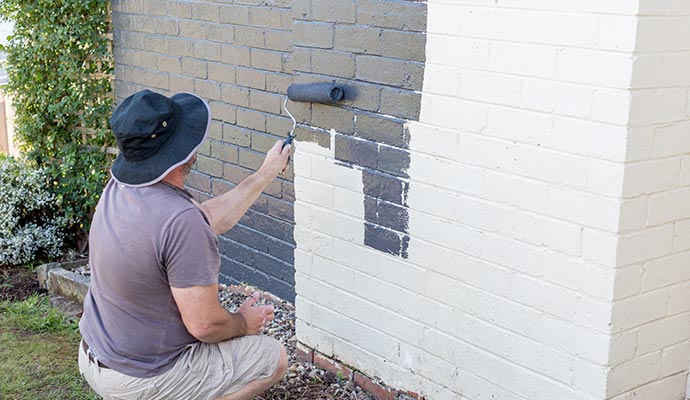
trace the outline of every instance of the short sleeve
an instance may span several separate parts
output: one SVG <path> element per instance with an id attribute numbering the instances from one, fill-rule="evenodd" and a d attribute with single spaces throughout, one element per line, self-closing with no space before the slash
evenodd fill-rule
<path id="1" fill-rule="evenodd" d="M 203 217 L 200 210 L 195 207 L 186 210 L 174 217 L 163 232 L 161 251 L 161 259 L 167 274 L 168 282 L 171 287 L 180 288 L 217 284 L 220 265 L 220 258 L 218 250 L 218 238 Z"/>

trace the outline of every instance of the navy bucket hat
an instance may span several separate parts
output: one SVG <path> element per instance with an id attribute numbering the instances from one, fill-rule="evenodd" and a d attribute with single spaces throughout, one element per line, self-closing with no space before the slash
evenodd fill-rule
<path id="1" fill-rule="evenodd" d="M 112 129 L 116 137 L 119 153 L 111 169 L 111 173 L 118 182 L 131 186 L 145 186 L 154 184 L 161 180 L 172 170 L 188 161 L 206 138 L 210 122 L 210 111 L 206 102 L 198 96 L 188 93 L 179 93 L 169 98 L 160 94 L 147 90 L 143 90 L 128 97 L 114 111 L 110 121 Z"/>

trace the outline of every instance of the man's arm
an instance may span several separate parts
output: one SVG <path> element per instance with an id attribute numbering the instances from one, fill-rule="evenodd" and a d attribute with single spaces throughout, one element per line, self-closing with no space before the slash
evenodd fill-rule
<path id="1" fill-rule="evenodd" d="M 232 228 L 240 219 L 268 185 L 286 166 L 290 152 L 290 145 L 283 147 L 282 140 L 277 142 L 268 152 L 261 167 L 256 172 L 245 179 L 233 189 L 221 195 L 208 200 L 199 205 L 208 218 L 211 228 L 217 234 L 221 234 Z"/>
<path id="2" fill-rule="evenodd" d="M 180 311 L 183 322 L 190 334 L 200 341 L 208 343 L 216 343 L 236 337 L 257 334 L 261 332 L 266 322 L 272 320 L 274 316 L 274 309 L 272 305 L 255 307 L 252 305 L 259 299 L 258 294 L 253 295 L 242 304 L 237 313 L 231 313 L 222 307 L 218 301 L 218 285 L 208 285 L 206 286 L 194 286 L 187 288 L 171 288 L 174 299 Z"/>

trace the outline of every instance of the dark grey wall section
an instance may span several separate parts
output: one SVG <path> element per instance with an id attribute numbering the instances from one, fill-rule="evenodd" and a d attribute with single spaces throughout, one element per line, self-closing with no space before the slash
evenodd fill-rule
<path id="1" fill-rule="evenodd" d="M 116 93 L 119 100 L 141 89 L 149 89 L 163 93 L 194 92 L 210 101 L 213 117 L 209 141 L 200 149 L 197 163 L 187 186 L 201 201 L 231 189 L 260 166 L 265 153 L 276 140 L 286 136 L 292 124 L 281 108 L 289 84 L 334 80 L 346 86 L 346 100 L 337 106 L 289 102 L 289 109 L 301 121 L 296 132 L 299 139 L 331 147 L 329 129 L 337 130 L 334 148 L 337 160 L 345 167 L 356 167 L 363 170 L 366 219 L 364 226 L 366 244 L 381 251 L 405 257 L 408 239 L 406 202 L 409 134 L 403 124 L 419 117 L 425 51 L 426 3 L 402 0 L 113 0 L 113 11 Z M 285 174 L 271 184 L 236 227 L 219 239 L 222 258 L 221 280 L 226 283 L 244 282 L 258 286 L 288 300 L 294 300 L 294 200 L 293 171 L 290 167 Z"/>
<path id="2" fill-rule="evenodd" d="M 201 148 L 196 166 L 188 182 L 188 188 L 201 200 L 228 191 L 259 167 L 267 150 L 288 132 L 292 122 L 281 110 L 283 96 L 293 79 L 289 63 L 291 56 L 292 0 L 232 1 L 227 0 L 215 2 L 190 0 L 113 0 L 113 9 L 117 97 L 121 99 L 138 90 L 146 88 L 166 94 L 183 91 L 196 93 L 209 101 L 213 117 L 209 141 Z M 225 283 L 244 282 L 258 286 L 288 300 L 294 300 L 294 191 L 291 167 L 288 172 L 272 183 L 235 228 L 219 238 L 222 259 L 221 281 Z"/>
<path id="3" fill-rule="evenodd" d="M 410 160 L 408 151 L 409 133 L 405 128 L 405 122 L 419 117 L 425 55 L 426 3 L 400 0 L 294 0 L 295 18 L 293 28 L 293 57 L 294 81 L 300 83 L 324 81 L 334 81 L 346 87 L 346 100 L 342 105 L 294 104 L 303 127 L 315 127 L 336 130 L 334 154 L 337 160 L 346 165 L 354 165 L 363 171 L 365 220 L 363 228 L 365 245 L 392 254 L 406 258 L 408 242 L 407 176 Z"/>

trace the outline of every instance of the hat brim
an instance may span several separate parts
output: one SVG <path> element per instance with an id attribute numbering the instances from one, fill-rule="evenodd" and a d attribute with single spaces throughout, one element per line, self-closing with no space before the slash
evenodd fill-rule
<path id="1" fill-rule="evenodd" d="M 157 183 L 175 168 L 187 162 L 201 145 L 207 137 L 211 120 L 211 113 L 208 105 L 202 98 L 190 93 L 180 93 L 169 98 L 181 108 L 181 113 L 168 141 L 153 155 L 145 159 L 134 161 L 125 159 L 122 153 L 118 155 L 111 168 L 111 174 L 115 180 L 128 186 L 139 187 L 147 186 Z"/>

